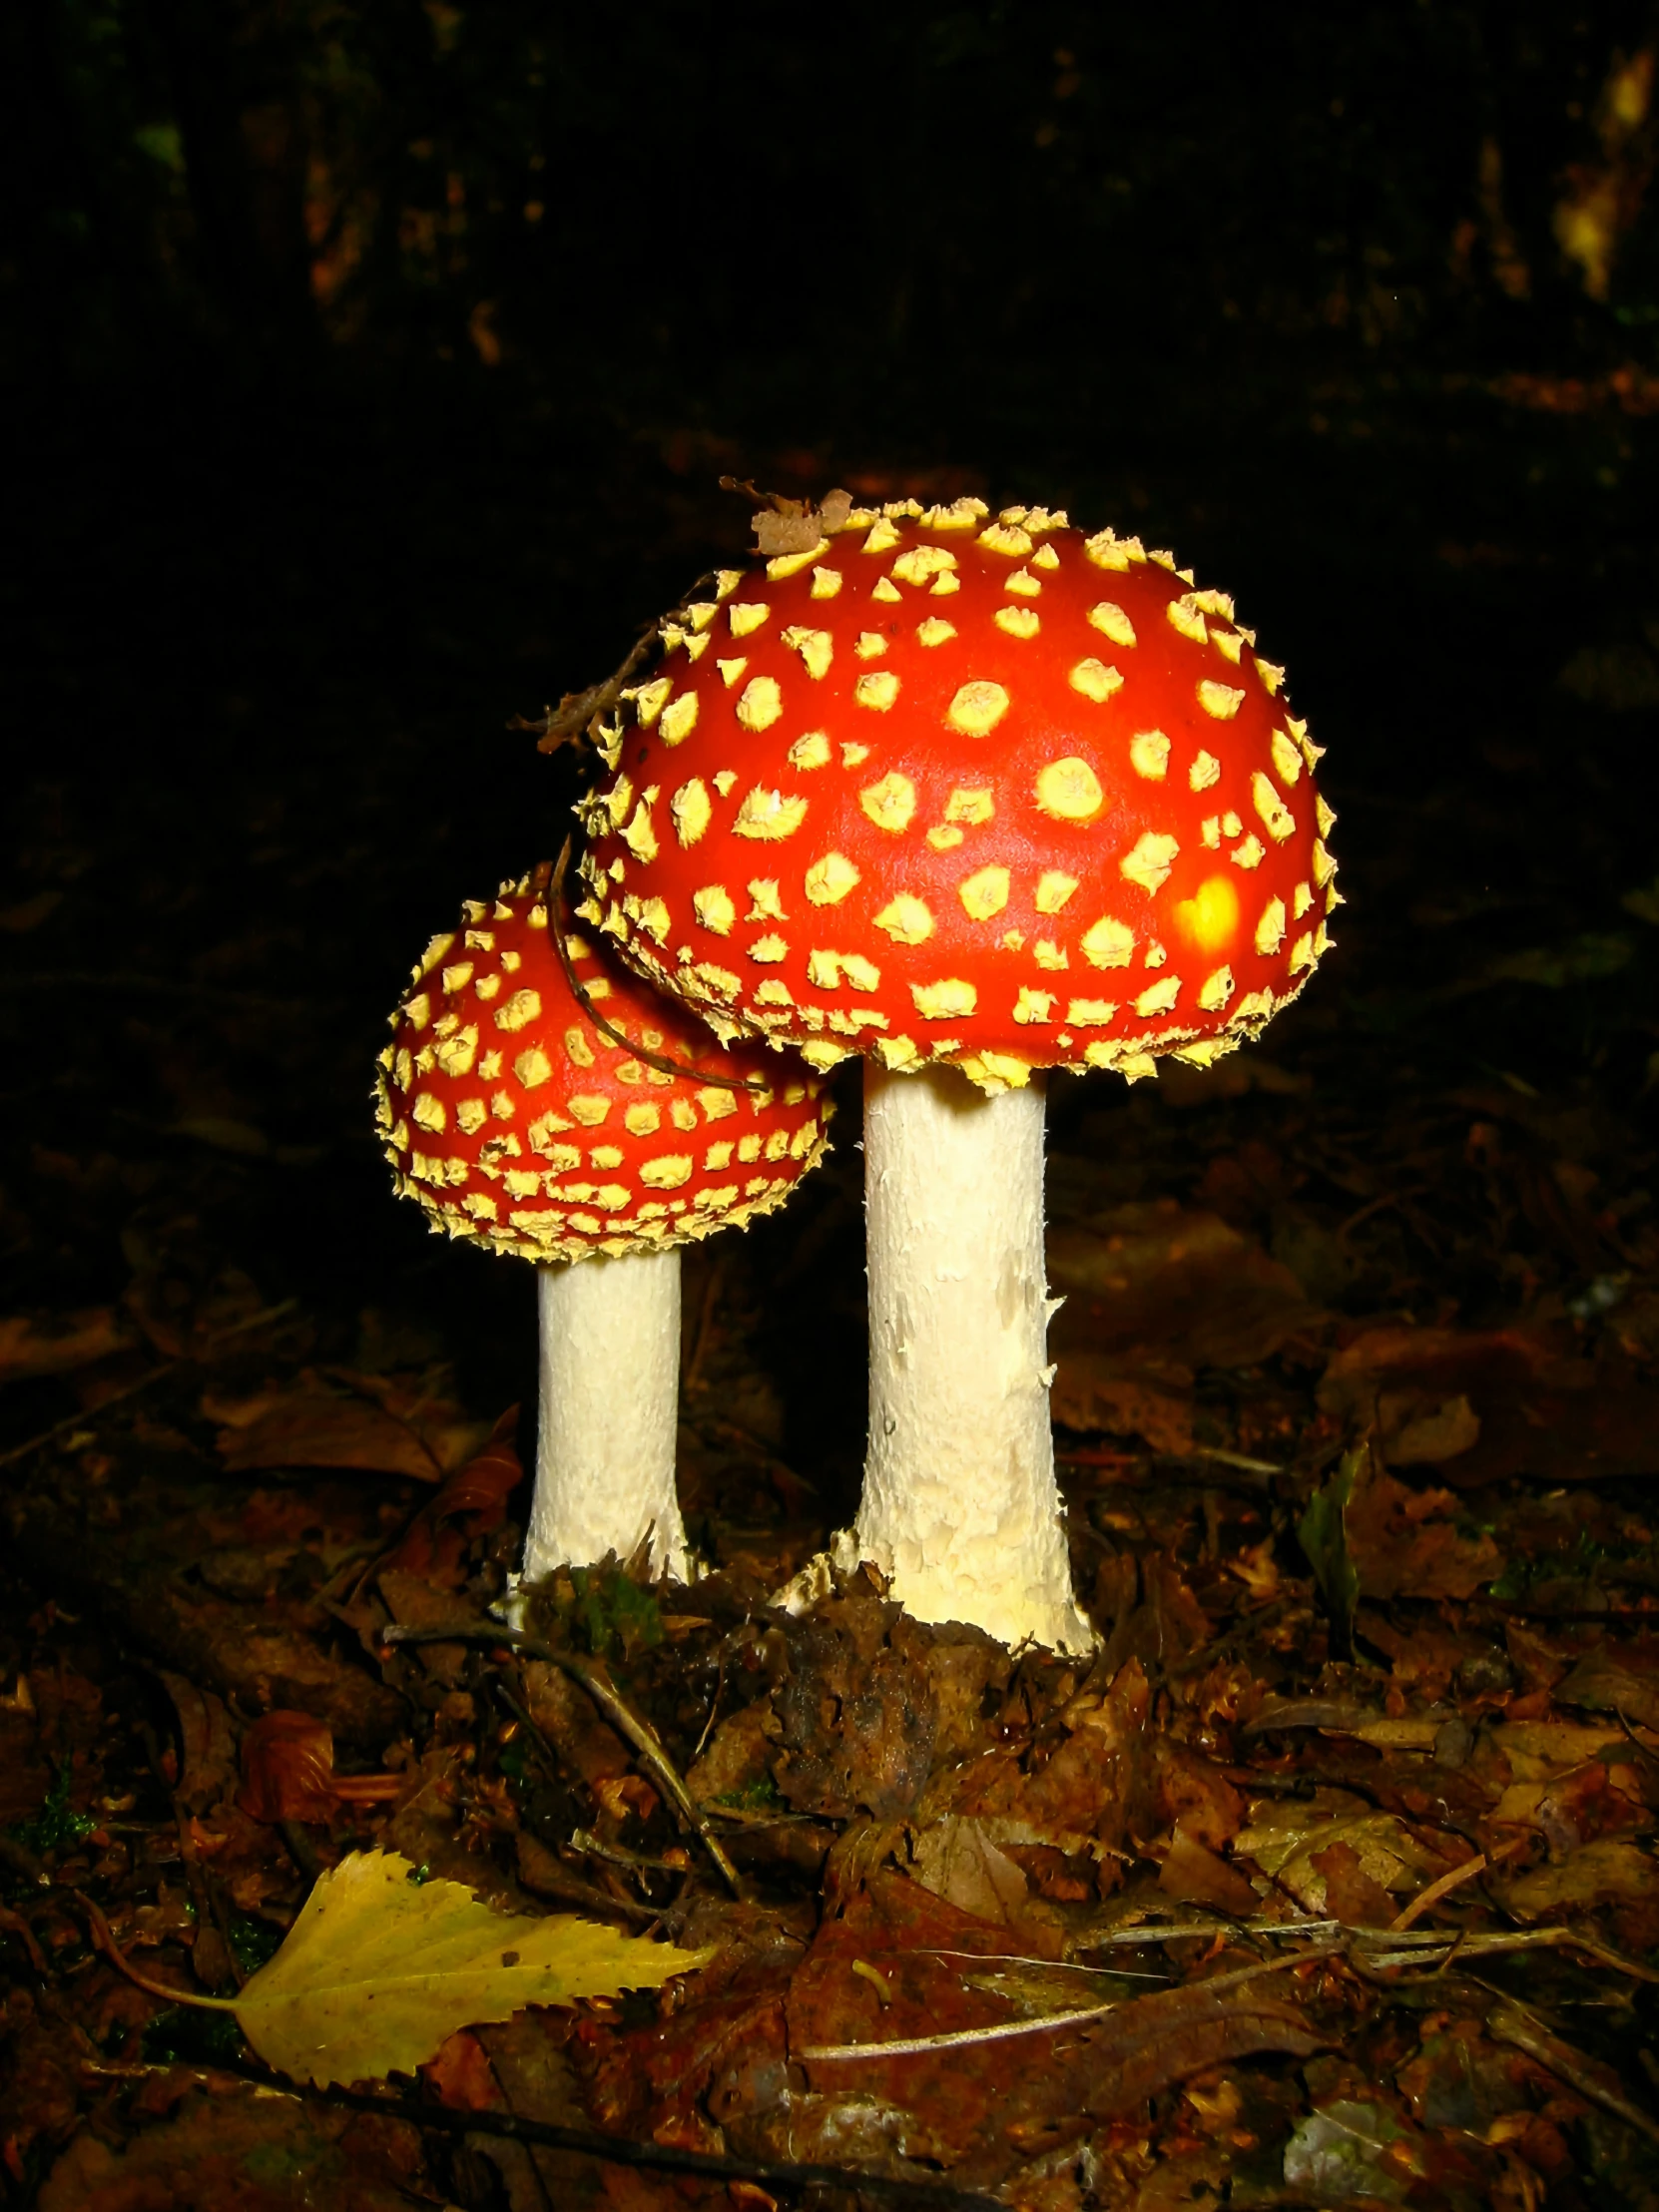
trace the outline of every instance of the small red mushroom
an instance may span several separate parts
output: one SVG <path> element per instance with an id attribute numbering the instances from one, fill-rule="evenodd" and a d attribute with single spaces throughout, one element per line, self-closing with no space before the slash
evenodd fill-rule
<path id="1" fill-rule="evenodd" d="M 879 1565 L 912 1611 L 1075 1649 L 1091 1639 L 1070 1587 L 1046 1409 L 1041 1071 L 1054 1065 L 1146 1076 L 1165 1053 L 1202 1066 L 1249 1039 L 1304 986 L 1327 945 L 1325 917 L 1337 901 L 1315 747 L 1229 599 L 1131 538 L 1074 531 L 1061 513 L 959 500 L 947 507 L 826 508 L 818 541 L 719 575 L 716 592 L 663 624 L 661 661 L 630 688 L 606 742 L 610 779 L 585 802 L 584 920 L 613 934 L 639 972 L 694 1004 L 722 1036 L 759 1035 L 823 1068 L 855 1051 L 865 1056 L 871 1419 L 865 1486 L 850 1551 Z"/>
<path id="2" fill-rule="evenodd" d="M 590 1563 L 612 1552 L 626 1559 L 649 1535 L 654 1569 L 686 1577 L 690 1563 L 674 1484 L 680 1336 L 680 1247 L 776 1209 L 827 1150 L 824 1076 L 792 1057 L 781 1065 L 754 1046 L 725 1049 L 697 1019 L 575 935 L 564 937 L 575 992 L 552 940 L 547 895 L 531 877 L 504 885 L 496 901 L 467 901 L 460 929 L 433 937 L 392 1020 L 393 1039 L 379 1056 L 377 1119 L 400 1192 L 422 1205 L 435 1229 L 536 1263 L 539 1283 L 540 1379 L 536 1479 L 522 1575 L 533 1583 L 561 1562 Z"/>

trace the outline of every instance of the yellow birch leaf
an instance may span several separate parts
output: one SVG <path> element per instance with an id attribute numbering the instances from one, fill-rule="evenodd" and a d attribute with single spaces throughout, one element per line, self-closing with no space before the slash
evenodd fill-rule
<path id="1" fill-rule="evenodd" d="M 250 2044 L 268 2063 L 294 2078 L 323 2086 L 414 2070 L 460 2027 L 503 2020 L 519 2008 L 654 1986 L 708 1962 L 714 1949 L 687 1950 L 640 1938 L 571 1916 L 531 1917 L 498 1914 L 457 1882 L 412 1883 L 410 1862 L 394 1852 L 352 1854 L 319 1878 L 281 1947 L 230 2003 Z"/>

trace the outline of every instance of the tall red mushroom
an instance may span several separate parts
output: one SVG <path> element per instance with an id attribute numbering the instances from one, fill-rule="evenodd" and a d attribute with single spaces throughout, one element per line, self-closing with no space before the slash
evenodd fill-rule
<path id="1" fill-rule="evenodd" d="M 960 500 L 947 507 L 830 508 L 805 543 L 719 577 L 716 592 L 663 624 L 661 660 L 629 691 L 609 748 L 610 781 L 586 804 L 585 919 L 614 936 L 638 970 L 695 1005 L 718 1031 L 792 1045 L 816 1067 L 863 1053 L 871 1372 L 868 1460 L 851 1551 L 878 1564 L 912 1611 L 1075 1649 L 1091 1636 L 1073 1597 L 1052 1466 L 1042 1232 L 1043 1069 L 1056 1065 L 1145 1076 L 1165 1053 L 1202 1066 L 1255 1035 L 1305 984 L 1327 945 L 1325 917 L 1337 901 L 1315 747 L 1227 596 L 1110 529 L 1087 538 L 1057 512 Z"/>
<path id="2" fill-rule="evenodd" d="M 548 894 L 536 878 L 524 878 L 489 901 L 467 901 L 459 929 L 434 937 L 416 966 L 379 1063 L 377 1118 L 400 1192 L 422 1204 L 434 1229 L 535 1263 L 539 1282 L 540 1372 L 537 1469 L 522 1577 L 534 1583 L 559 1564 L 630 1556 L 647 1537 L 654 1569 L 687 1578 L 689 1554 L 675 1487 L 682 1246 L 775 1209 L 826 1152 L 824 1076 L 791 1057 L 783 1065 L 751 1045 L 727 1051 L 674 998 L 664 998 L 578 935 L 565 935 L 568 976 L 552 940 Z"/>

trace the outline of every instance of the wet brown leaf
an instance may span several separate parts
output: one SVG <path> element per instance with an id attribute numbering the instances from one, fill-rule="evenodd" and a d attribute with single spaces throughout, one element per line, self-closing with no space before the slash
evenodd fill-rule
<path id="1" fill-rule="evenodd" d="M 268 1405 L 244 1426 L 226 1426 L 220 1433 L 219 1448 L 228 1473 L 244 1473 L 265 1468 L 313 1466 L 347 1468 L 406 1476 L 426 1482 L 438 1483 L 442 1469 L 415 1432 L 381 1406 L 359 1398 L 330 1397 L 297 1392 Z"/>
<path id="2" fill-rule="evenodd" d="M 1465 1532 L 1457 1527 L 1457 1505 L 1452 1493 L 1440 1488 L 1414 1489 L 1386 1472 L 1374 1470 L 1361 1480 L 1345 1511 L 1348 1550 L 1359 1575 L 1361 1594 L 1373 1598 L 1467 1598 L 1500 1573 L 1504 1559 L 1490 1534 Z"/>
<path id="3" fill-rule="evenodd" d="M 0 1318 L 0 1383 L 66 1373 L 132 1348 L 139 1338 L 128 1322 L 111 1307 L 97 1307 L 40 1319 L 20 1315 Z"/>
<path id="4" fill-rule="evenodd" d="M 1063 1360 L 1073 1351 L 1100 1354 L 1141 1352 L 1188 1369 L 1250 1365 L 1267 1357 L 1317 1317 L 1292 1272 L 1215 1214 L 1161 1200 L 1122 1206 L 1049 1232 L 1048 1263 L 1051 1286 L 1068 1297 L 1050 1329 L 1051 1354 Z"/>

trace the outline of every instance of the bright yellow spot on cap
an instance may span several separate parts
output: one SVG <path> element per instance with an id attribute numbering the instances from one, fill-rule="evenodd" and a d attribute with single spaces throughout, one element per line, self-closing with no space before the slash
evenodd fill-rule
<path id="1" fill-rule="evenodd" d="M 737 719 L 746 728 L 759 733 L 777 721 L 783 712 L 780 688 L 775 678 L 759 676 L 747 685 L 737 704 Z"/>
<path id="2" fill-rule="evenodd" d="M 1076 1027 L 1102 1026 L 1110 1022 L 1118 1010 L 1117 1002 L 1086 998 L 1073 998 L 1067 1006 L 1066 1021 Z"/>
<path id="3" fill-rule="evenodd" d="M 932 983 L 911 985 L 911 996 L 916 1011 L 925 1019 L 934 1020 L 960 1017 L 972 1013 L 976 1008 L 977 990 L 972 983 L 960 978 L 946 978 Z"/>
<path id="4" fill-rule="evenodd" d="M 1265 848 L 1256 834 L 1252 833 L 1233 849 L 1229 857 L 1241 868 L 1252 870 L 1259 865 L 1265 853 Z"/>
<path id="5" fill-rule="evenodd" d="M 988 735 L 1002 720 L 1010 704 L 1009 695 L 1004 687 L 992 681 L 976 680 L 960 686 L 946 711 L 946 720 L 954 728 L 966 735 L 977 737 Z"/>
<path id="6" fill-rule="evenodd" d="M 1099 704 L 1109 701 L 1122 686 L 1124 680 L 1116 668 L 1107 666 L 1096 657 L 1089 656 L 1076 663 L 1069 672 L 1068 681 L 1073 690 Z"/>
<path id="7" fill-rule="evenodd" d="M 1018 639 L 1027 640 L 1037 635 L 1041 628 L 1040 618 L 1034 609 L 1022 607 L 998 607 L 993 618 L 995 626 L 1004 633 Z"/>
<path id="8" fill-rule="evenodd" d="M 441 971 L 441 985 L 446 996 L 462 989 L 470 981 L 474 971 L 474 964 L 471 960 L 446 966 Z"/>
<path id="9" fill-rule="evenodd" d="M 956 788 L 950 794 L 945 807 L 945 819 L 948 823 L 979 826 L 993 819 L 995 811 L 993 794 L 988 790 Z"/>
<path id="10" fill-rule="evenodd" d="M 980 532 L 977 542 L 989 551 L 1023 559 L 1032 552 L 1032 540 L 1024 529 L 999 523 Z"/>
<path id="11" fill-rule="evenodd" d="M 484 1100 L 475 1098 L 461 1101 L 457 1108 L 457 1121 L 464 1133 L 473 1134 L 483 1125 L 487 1117 L 487 1110 Z"/>
<path id="12" fill-rule="evenodd" d="M 826 567 L 815 567 L 810 596 L 816 600 L 832 598 L 840 591 L 843 580 L 841 572 Z"/>
<path id="13" fill-rule="evenodd" d="M 1055 820 L 1084 823 L 1094 821 L 1103 809 L 1104 794 L 1097 777 L 1088 763 L 1077 757 L 1068 757 L 1046 764 L 1038 773 L 1033 788 L 1038 808 Z"/>
<path id="14" fill-rule="evenodd" d="M 871 747 L 851 741 L 846 741 L 841 745 L 841 763 L 844 768 L 850 769 L 860 766 L 869 756 Z"/>
<path id="15" fill-rule="evenodd" d="M 1035 909 L 1041 914 L 1054 914 L 1062 910 L 1078 886 L 1078 879 L 1058 870 L 1046 870 L 1040 876 L 1034 896 Z"/>
<path id="16" fill-rule="evenodd" d="M 918 624 L 915 633 L 918 643 L 925 647 L 935 647 L 958 635 L 954 625 L 939 617 L 930 617 Z"/>
<path id="17" fill-rule="evenodd" d="M 1270 955 L 1279 950 L 1286 932 L 1286 909 L 1282 899 L 1275 895 L 1267 903 L 1258 922 L 1255 934 L 1255 947 L 1259 954 Z"/>
<path id="18" fill-rule="evenodd" d="M 951 849 L 964 841 L 964 831 L 959 828 L 952 826 L 934 826 L 926 830 L 926 841 L 933 850 L 940 851 Z"/>
<path id="19" fill-rule="evenodd" d="M 1259 658 L 1255 663 L 1257 672 L 1270 696 L 1276 696 L 1284 679 L 1285 671 L 1283 667 Z"/>
<path id="20" fill-rule="evenodd" d="M 672 693 L 672 679 L 664 677 L 638 688 L 633 697 L 636 716 L 641 726 L 650 727 L 665 708 Z"/>
<path id="21" fill-rule="evenodd" d="M 957 557 L 947 549 L 923 544 L 901 554 L 893 564 L 892 575 L 902 582 L 918 587 L 941 571 L 954 569 L 957 565 Z"/>
<path id="22" fill-rule="evenodd" d="M 678 840 L 683 847 L 690 847 L 705 833 L 712 816 L 712 806 L 707 789 L 701 779 L 693 779 L 679 789 L 671 800 L 670 810 Z"/>
<path id="23" fill-rule="evenodd" d="M 897 772 L 892 772 L 859 793 L 859 804 L 866 817 L 879 828 L 894 833 L 902 832 L 908 826 L 914 814 L 916 803 L 915 787 L 909 778 Z"/>
<path id="24" fill-rule="evenodd" d="M 474 1025 L 469 1025 L 435 1043 L 432 1049 L 435 1063 L 446 1076 L 457 1079 L 471 1073 L 478 1040 L 478 1030 Z"/>
<path id="25" fill-rule="evenodd" d="M 649 1103 L 629 1104 L 624 1116 L 625 1126 L 630 1134 L 639 1137 L 653 1134 L 660 1128 L 661 1114 L 658 1106 Z"/>
<path id="26" fill-rule="evenodd" d="M 1226 1006 L 1236 986 L 1230 966 L 1223 966 L 1206 977 L 1198 992 L 1198 1004 L 1204 1011 L 1218 1011 Z"/>
<path id="27" fill-rule="evenodd" d="M 1312 870 L 1315 883 L 1322 889 L 1328 884 L 1335 872 L 1336 863 L 1322 839 L 1316 839 L 1313 847 L 1312 860 Z"/>
<path id="28" fill-rule="evenodd" d="M 1270 834 L 1277 841 L 1283 841 L 1295 832 L 1295 820 L 1269 778 L 1262 771 L 1255 771 L 1252 780 L 1252 795 L 1256 811 Z"/>
<path id="29" fill-rule="evenodd" d="M 747 887 L 754 903 L 746 920 L 768 919 L 788 919 L 782 907 L 779 882 L 774 878 L 755 878 L 749 880 Z"/>
<path id="30" fill-rule="evenodd" d="M 1174 911 L 1176 925 L 1201 953 L 1210 954 L 1230 946 L 1236 936 L 1240 909 L 1237 891 L 1229 876 L 1219 873 L 1205 880 L 1193 896 L 1176 903 Z"/>
<path id="31" fill-rule="evenodd" d="M 683 742 L 696 726 L 699 712 L 699 698 L 695 692 L 689 692 L 676 699 L 663 711 L 659 725 L 659 732 L 665 745 L 672 748 Z"/>
<path id="32" fill-rule="evenodd" d="M 1038 967 L 1045 970 L 1063 970 L 1069 966 L 1069 956 L 1053 939 L 1038 938 L 1033 947 L 1033 956 Z"/>
<path id="33" fill-rule="evenodd" d="M 894 584 L 886 577 L 878 578 L 871 591 L 872 598 L 884 602 L 897 602 L 903 597 Z"/>
<path id="34" fill-rule="evenodd" d="M 888 519 L 884 518 L 875 523 L 864 540 L 861 550 L 867 554 L 876 554 L 886 551 L 899 542 L 899 534 Z"/>
<path id="35" fill-rule="evenodd" d="M 802 625 L 791 625 L 782 632 L 783 644 L 800 653 L 810 677 L 819 681 L 826 675 L 833 658 L 833 640 L 830 632 Z"/>
<path id="36" fill-rule="evenodd" d="M 1155 730 L 1134 734 L 1130 743 L 1131 764 L 1138 775 L 1148 780 L 1161 781 L 1165 778 L 1171 749 L 1169 738 L 1160 731 Z"/>
<path id="37" fill-rule="evenodd" d="M 1135 941 L 1132 929 L 1116 917 L 1105 916 L 1096 921 L 1081 939 L 1081 949 L 1091 964 L 1103 968 L 1126 966 L 1129 962 Z"/>
<path id="38" fill-rule="evenodd" d="M 1155 892 L 1167 878 L 1172 864 L 1180 849 L 1175 836 L 1145 830 L 1141 835 L 1132 850 L 1119 861 L 1120 872 L 1126 879 L 1138 883 L 1149 893 Z"/>
<path id="39" fill-rule="evenodd" d="M 732 603 L 728 610 L 730 628 L 733 638 L 741 638 L 748 635 L 760 627 L 770 618 L 771 608 L 767 603 Z"/>
<path id="40" fill-rule="evenodd" d="M 587 1127 L 600 1126 L 608 1117 L 612 1102 L 608 1097 L 588 1094 L 579 1094 L 570 1098 L 567 1103 L 570 1115 L 577 1124 Z"/>
<path id="41" fill-rule="evenodd" d="M 1166 615 L 1170 625 L 1182 635 L 1195 643 L 1205 644 L 1208 634 L 1204 615 L 1197 605 L 1198 594 L 1189 592 L 1168 603 L 1166 607 Z"/>
<path id="42" fill-rule="evenodd" d="M 1293 918 L 1300 920 L 1314 904 L 1314 886 L 1308 881 L 1304 880 L 1296 886 L 1293 901 Z"/>
<path id="43" fill-rule="evenodd" d="M 1319 834 L 1322 838 L 1328 837 L 1331 830 L 1337 819 L 1335 813 L 1326 802 L 1322 795 L 1316 795 L 1316 818 Z"/>
<path id="44" fill-rule="evenodd" d="M 788 758 L 792 765 L 802 770 L 812 770 L 828 765 L 831 758 L 831 745 L 827 733 L 818 731 L 809 734 L 796 741 L 789 750 Z"/>
<path id="45" fill-rule="evenodd" d="M 1113 602 L 1103 601 L 1090 608 L 1087 619 L 1089 623 L 1116 645 L 1128 648 L 1135 647 L 1137 640 L 1133 624 L 1122 607 Z"/>
<path id="46" fill-rule="evenodd" d="M 1053 993 L 1020 986 L 1013 1014 L 1014 1021 L 1021 1024 L 1046 1023 L 1050 1020 L 1054 997 Z"/>
<path id="47" fill-rule="evenodd" d="M 1008 900 L 1010 881 L 1009 871 L 1005 866 L 990 864 L 959 882 L 958 895 L 963 907 L 970 917 L 977 920 L 989 919 L 1004 908 Z"/>
<path id="48" fill-rule="evenodd" d="M 1182 985 L 1180 976 L 1171 975 L 1161 979 L 1140 994 L 1133 1003 L 1136 1014 L 1146 1017 L 1167 1012 L 1176 1004 Z"/>
<path id="49" fill-rule="evenodd" d="M 749 947 L 749 957 L 763 964 L 777 963 L 787 957 L 789 950 L 788 942 L 778 933 L 769 933 L 755 940 Z"/>
<path id="50" fill-rule="evenodd" d="M 887 652 L 889 642 L 883 632 L 859 632 L 854 648 L 855 655 L 862 660 L 878 659 Z"/>
<path id="51" fill-rule="evenodd" d="M 1231 720 L 1236 716 L 1245 696 L 1243 689 L 1230 687 L 1205 678 L 1196 687 L 1198 700 L 1205 713 L 1218 720 Z"/>
<path id="52" fill-rule="evenodd" d="M 799 829 L 808 811 L 809 803 L 806 798 L 798 796 L 785 797 L 781 792 L 757 786 L 743 799 L 732 826 L 734 833 L 751 839 L 776 840 L 790 836 Z"/>
<path id="53" fill-rule="evenodd" d="M 883 1065 L 890 1069 L 900 1069 L 914 1064 L 919 1056 L 915 1041 L 907 1036 L 889 1037 L 879 1037 L 875 1039 L 875 1050 Z"/>
<path id="54" fill-rule="evenodd" d="M 729 933 L 736 919 L 736 905 L 729 891 L 722 885 L 703 886 L 694 892 L 692 903 L 696 918 L 704 928 L 721 935 Z"/>
<path id="55" fill-rule="evenodd" d="M 1005 580 L 1004 588 L 1007 592 L 1020 597 L 1034 598 L 1040 595 L 1042 588 L 1041 580 L 1031 575 L 1028 569 L 1023 567 L 1011 573 Z"/>
<path id="56" fill-rule="evenodd" d="M 493 1015 L 497 1029 L 510 1033 L 521 1029 L 541 1014 L 541 1000 L 538 992 L 533 989 L 525 988 L 514 993 Z"/>
<path id="57" fill-rule="evenodd" d="M 809 953 L 808 968 L 809 981 L 817 988 L 833 989 L 843 980 L 854 990 L 872 992 L 879 987 L 880 969 L 861 955 L 815 948 Z"/>
<path id="58" fill-rule="evenodd" d="M 410 1108 L 410 1117 L 419 1127 L 435 1132 L 443 1130 L 447 1123 L 447 1111 L 442 1101 L 433 1094 L 422 1092 L 416 1096 Z"/>
<path id="59" fill-rule="evenodd" d="M 805 887 L 808 898 L 817 905 L 839 903 L 860 880 L 860 871 L 846 856 L 837 851 L 830 851 L 810 865 L 805 874 Z"/>
<path id="60" fill-rule="evenodd" d="M 695 1167 L 692 1155 L 668 1154 L 644 1163 L 638 1171 L 641 1183 L 652 1189 L 672 1189 L 682 1187 L 690 1178 Z"/>
<path id="61" fill-rule="evenodd" d="M 877 671 L 860 676 L 854 685 L 853 698 L 856 705 L 879 712 L 887 711 L 897 698 L 900 688 L 900 679 L 890 671 Z"/>
<path id="62" fill-rule="evenodd" d="M 910 944 L 920 943 L 932 934 L 934 924 L 932 914 L 923 900 L 910 894 L 899 893 L 874 918 L 875 924 L 899 942 Z"/>

